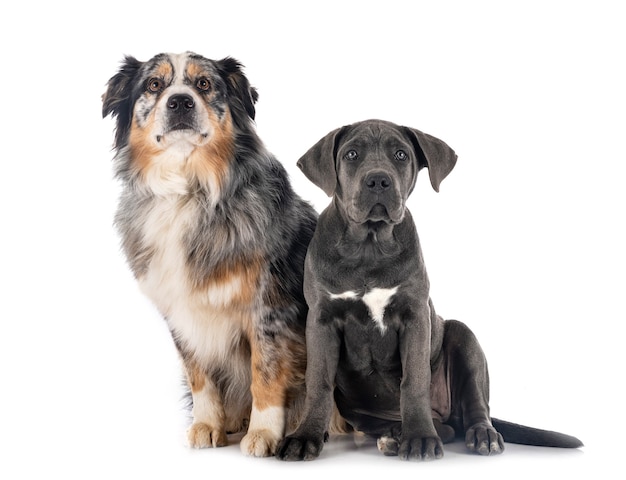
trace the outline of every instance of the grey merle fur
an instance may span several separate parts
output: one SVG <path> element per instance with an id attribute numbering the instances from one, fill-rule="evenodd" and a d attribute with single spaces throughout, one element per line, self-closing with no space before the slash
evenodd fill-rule
<path id="1" fill-rule="evenodd" d="M 189 57 L 200 63 L 210 72 L 213 94 L 210 107 L 219 117 L 228 109 L 232 118 L 234 151 L 229 161 L 218 198 L 197 180 L 191 179 L 186 200 L 199 205 L 197 219 L 182 234 L 182 244 L 191 283 L 199 287 L 220 268 L 241 264 L 262 258 L 259 295 L 255 302 L 258 315 L 252 334 L 256 339 L 242 338 L 234 355 L 250 356 L 250 341 L 255 340 L 268 363 L 254 366 L 264 379 L 275 375 L 279 357 L 286 354 L 285 345 L 296 345 L 304 353 L 304 336 L 307 308 L 302 289 L 303 267 L 306 250 L 314 231 L 317 215 L 313 208 L 293 191 L 284 167 L 263 145 L 254 128 L 255 105 L 258 95 L 243 73 L 239 62 L 231 58 L 215 61 L 191 53 Z M 158 62 L 167 61 L 167 54 L 161 54 L 144 63 L 130 56 L 125 58 L 119 70 L 109 81 L 103 99 L 102 115 L 115 118 L 115 173 L 123 186 L 115 221 L 130 268 L 138 279 L 149 270 L 154 253 L 153 247 L 144 241 L 142 221 L 154 206 L 155 194 L 142 186 L 142 180 L 129 145 L 135 104 L 145 91 L 151 68 Z M 232 372 L 227 365 L 216 365 L 207 372 L 221 391 L 225 402 L 250 402 L 249 382 L 246 388 L 234 389 L 230 386 L 236 376 L 249 379 L 250 371 Z M 296 397 L 302 391 L 305 358 L 294 351 L 288 361 L 296 371 L 293 376 L 300 382 L 289 395 Z M 173 340 L 183 359 L 191 359 L 194 354 L 172 331 Z"/>

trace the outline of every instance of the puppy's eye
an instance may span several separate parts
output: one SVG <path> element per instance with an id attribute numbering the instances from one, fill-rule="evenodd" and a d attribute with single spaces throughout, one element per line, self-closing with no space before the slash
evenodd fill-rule
<path id="1" fill-rule="evenodd" d="M 197 88 L 202 91 L 207 91 L 211 88 L 211 84 L 208 79 L 203 77 L 197 80 L 196 85 Z"/>
<path id="2" fill-rule="evenodd" d="M 401 161 L 405 161 L 408 159 L 408 155 L 403 150 L 399 150 L 395 153 L 394 157 L 396 160 Z"/>
<path id="3" fill-rule="evenodd" d="M 346 160 L 356 160 L 358 157 L 358 153 L 354 150 L 349 150 L 344 156 Z"/>
<path id="4" fill-rule="evenodd" d="M 148 81 L 147 86 L 147 88 L 150 92 L 155 93 L 157 93 L 162 90 L 164 85 L 162 80 L 158 78 L 152 78 Z"/>

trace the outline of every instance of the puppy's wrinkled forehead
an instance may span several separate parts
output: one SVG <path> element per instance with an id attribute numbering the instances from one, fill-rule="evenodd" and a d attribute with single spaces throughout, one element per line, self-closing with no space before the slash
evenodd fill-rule
<path id="1" fill-rule="evenodd" d="M 378 153 L 378 148 L 387 149 L 407 145 L 411 145 L 402 130 L 396 126 L 382 121 L 373 121 L 358 124 L 344 135 L 343 141 L 341 142 L 340 149 L 354 147 L 368 148 L 368 153 L 374 154 Z"/>
<path id="2" fill-rule="evenodd" d="M 370 122 L 364 122 L 357 125 L 354 129 L 354 134 L 370 137 L 370 138 L 380 140 L 382 136 L 387 134 L 390 130 L 394 130 L 391 126 L 381 121 L 374 121 Z"/>

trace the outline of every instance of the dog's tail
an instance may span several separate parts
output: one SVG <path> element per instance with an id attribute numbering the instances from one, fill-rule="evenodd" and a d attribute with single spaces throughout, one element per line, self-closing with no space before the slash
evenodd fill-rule
<path id="1" fill-rule="evenodd" d="M 539 429 L 509 422 L 494 418 L 491 418 L 494 427 L 502 436 L 505 442 L 517 444 L 538 446 L 568 448 L 578 448 L 584 446 L 582 442 L 577 438 L 569 435 L 557 432 Z"/>

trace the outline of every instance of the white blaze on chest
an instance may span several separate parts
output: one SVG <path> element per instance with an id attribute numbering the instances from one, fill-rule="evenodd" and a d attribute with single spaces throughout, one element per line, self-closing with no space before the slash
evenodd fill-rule
<path id="1" fill-rule="evenodd" d="M 358 295 L 356 292 L 352 291 L 348 291 L 338 294 L 330 294 L 330 298 L 333 300 L 342 299 L 346 300 L 347 299 L 358 299 Z"/>
<path id="2" fill-rule="evenodd" d="M 184 342 L 189 350 L 195 352 L 197 362 L 206 363 L 217 360 L 226 361 L 233 347 L 238 341 L 243 324 L 247 321 L 243 314 L 228 308 L 232 299 L 238 292 L 241 282 L 238 277 L 233 277 L 230 282 L 200 289 L 193 287 L 188 270 L 183 236 L 190 226 L 197 222 L 198 207 L 195 203 L 187 202 L 175 197 L 163 197 L 155 201 L 153 206 L 146 216 L 142 231 L 144 243 L 154 251 L 146 272 L 138 279 L 141 289 L 155 304 L 163 315 L 167 318 L 168 324 L 176 337 Z"/>
<path id="3" fill-rule="evenodd" d="M 371 317 L 381 332 L 384 333 L 387 327 L 383 321 L 385 310 L 393 297 L 397 293 L 399 286 L 391 288 L 374 288 L 368 291 L 360 298 L 358 293 L 353 291 L 346 291 L 339 294 L 334 294 L 330 293 L 331 300 L 362 300 L 368 308 Z"/>

